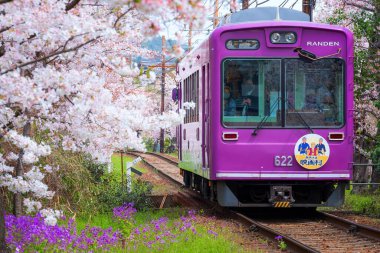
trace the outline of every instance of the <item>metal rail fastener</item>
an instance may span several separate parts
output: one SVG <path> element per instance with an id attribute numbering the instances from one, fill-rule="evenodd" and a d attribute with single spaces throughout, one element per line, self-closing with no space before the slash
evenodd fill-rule
<path id="1" fill-rule="evenodd" d="M 364 225 L 358 224 L 356 223 L 334 215 L 323 212 L 319 212 L 319 215 L 325 220 L 339 227 L 348 231 L 349 233 L 358 234 L 367 238 L 374 239 L 372 240 L 380 241 L 380 229 L 375 228 Z"/>
<path id="2" fill-rule="evenodd" d="M 260 223 L 259 223 L 240 213 L 235 212 L 231 212 L 235 215 L 236 218 L 250 227 L 250 230 L 259 233 L 267 238 L 272 241 L 277 242 L 276 237 L 281 236 L 283 241 L 286 243 L 288 249 L 292 252 L 302 252 L 319 253 L 319 251 L 304 244 L 290 237 L 280 233 Z"/>

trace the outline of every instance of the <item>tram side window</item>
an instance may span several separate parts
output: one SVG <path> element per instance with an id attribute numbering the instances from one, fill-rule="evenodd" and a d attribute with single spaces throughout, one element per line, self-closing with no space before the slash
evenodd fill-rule
<path id="1" fill-rule="evenodd" d="M 229 59 L 224 61 L 223 66 L 223 95 L 222 93 L 223 123 L 226 126 L 247 126 L 258 125 L 265 116 L 268 119 L 263 124 L 269 126 L 277 126 L 281 124 L 281 104 L 279 100 L 280 92 L 280 60 L 243 59 Z"/>
<path id="2" fill-rule="evenodd" d="M 315 62 L 307 63 L 298 59 L 287 59 L 285 64 L 286 80 L 286 126 L 304 126 L 304 123 L 298 118 L 302 117 L 308 125 L 315 127 L 339 126 L 343 124 L 343 78 L 343 64 L 341 59 L 322 59 Z"/>
<path id="3" fill-rule="evenodd" d="M 188 102 L 192 101 L 190 99 L 190 77 L 189 77 L 185 79 L 185 101 L 183 102 Z M 185 123 L 189 123 L 191 118 L 191 113 L 190 108 L 186 108 Z"/>
<path id="4" fill-rule="evenodd" d="M 193 108 L 188 108 L 186 109 L 186 113 L 184 121 L 184 123 L 188 123 L 195 122 L 199 121 L 199 70 L 188 77 L 184 80 L 184 102 L 191 102 L 195 103 L 195 107 Z"/>

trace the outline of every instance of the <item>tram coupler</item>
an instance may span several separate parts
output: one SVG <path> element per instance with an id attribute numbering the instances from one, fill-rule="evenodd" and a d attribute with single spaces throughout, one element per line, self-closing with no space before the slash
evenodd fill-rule
<path id="1" fill-rule="evenodd" d="M 269 202 L 273 204 L 271 205 L 276 208 L 289 208 L 291 207 L 293 202 L 295 201 L 292 195 L 292 187 L 290 186 L 271 186 L 270 191 L 270 197 Z"/>

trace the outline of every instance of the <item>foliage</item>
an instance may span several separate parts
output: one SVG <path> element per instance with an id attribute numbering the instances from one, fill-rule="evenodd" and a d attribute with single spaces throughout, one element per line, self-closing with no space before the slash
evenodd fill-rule
<path id="1" fill-rule="evenodd" d="M 91 175 L 92 179 L 96 182 L 100 182 L 102 178 L 107 170 L 107 164 L 102 164 L 96 163 L 87 155 L 85 155 L 83 160 L 82 163 L 84 167 L 88 170 Z"/>
<path id="2" fill-rule="evenodd" d="M 217 227 L 213 218 L 202 217 L 191 211 L 182 215 L 177 211 L 171 213 L 164 210 L 136 213 L 131 204 L 126 204 L 116 208 L 117 211 L 113 221 L 109 220 L 106 224 L 107 228 L 90 225 L 79 225 L 71 219 L 67 220 L 60 220 L 59 225 L 51 226 L 46 225 L 40 215 L 16 217 L 12 215 L 6 215 L 6 223 L 8 228 L 7 240 L 12 250 L 22 252 L 106 252 L 153 252 L 157 251 L 168 252 L 204 252 L 206 248 L 208 252 L 246 252 L 240 246 L 224 236 L 232 236 L 227 228 Z M 127 233 L 121 233 L 124 224 L 128 224 Z M 128 215 L 120 214 L 127 210 Z"/>
<path id="3" fill-rule="evenodd" d="M 71 152 L 60 150 L 53 150 L 52 154 L 46 158 L 46 162 L 59 164 L 60 169 L 52 173 L 48 174 L 45 180 L 47 185 L 56 192 L 56 196 L 51 200 L 47 202 L 47 206 L 55 206 L 64 211 L 67 215 L 78 216 L 76 215 L 85 216 L 108 212 L 110 208 L 121 205 L 125 202 L 134 202 L 139 209 L 143 209 L 150 206 L 150 201 L 145 197 L 151 193 L 151 186 L 134 178 L 132 193 L 127 193 L 126 186 L 121 184 L 120 156 L 113 156 L 114 167 L 111 173 L 108 173 L 108 167 L 104 164 L 98 164 L 85 154 Z M 132 160 L 128 157 L 123 157 L 125 162 Z"/>
<path id="4" fill-rule="evenodd" d="M 146 137 L 148 138 L 144 138 L 144 142 L 146 150 L 150 152 L 154 152 L 154 138 L 148 137 L 150 138 Z"/>
<path id="5" fill-rule="evenodd" d="M 355 72 L 354 83 L 355 81 L 355 107 L 356 129 L 356 147 L 359 152 L 368 159 L 372 158 L 376 164 L 379 160 L 378 151 L 380 147 L 379 135 L 380 135 L 379 127 L 380 109 L 379 105 L 380 83 L 380 61 L 379 57 L 380 39 L 380 15 L 379 17 L 380 3 L 378 0 L 363 1 L 364 0 L 352 1 L 333 0 L 335 1 L 321 1 L 322 8 L 317 15 L 320 21 L 344 26 L 349 28 L 354 32 L 355 40 L 354 44 L 355 48 L 354 68 Z"/>
<path id="6" fill-rule="evenodd" d="M 98 194 L 99 207 L 103 212 L 109 209 L 114 207 L 119 206 L 126 202 L 134 202 L 136 209 L 144 209 L 151 206 L 151 202 L 147 196 L 150 195 L 153 187 L 150 183 L 136 179 L 132 179 L 132 192 L 128 193 L 126 187 L 126 183 L 122 184 L 119 177 L 114 173 L 110 173 L 103 176 L 101 182 L 98 186 L 99 196 Z"/>
<path id="7" fill-rule="evenodd" d="M 97 177 L 91 173 L 91 168 L 97 165 L 86 156 L 80 153 L 75 153 L 59 149 L 55 149 L 50 156 L 47 157 L 44 162 L 58 164 L 60 169 L 47 175 L 46 180 L 45 180 L 50 189 L 54 190 L 56 194 L 52 200 L 48 202 L 48 206 L 54 206 L 64 210 L 66 214 L 75 215 L 79 213 L 89 213 L 98 212 L 98 202 L 97 193 L 98 191 L 95 178 Z"/>
<path id="8" fill-rule="evenodd" d="M 174 143 L 175 145 L 175 138 L 170 137 L 166 137 L 164 143 L 164 152 L 167 153 L 174 153 L 176 150 Z M 144 143 L 147 151 L 151 152 L 155 152 L 157 150 L 153 150 L 156 148 L 156 143 L 158 142 L 155 142 L 154 138 L 144 138 Z"/>
<path id="9" fill-rule="evenodd" d="M 43 207 L 39 200 L 53 198 L 54 194 L 43 181 L 46 174 L 58 169 L 50 164 L 40 162 L 42 157 L 48 157 L 55 148 L 88 154 L 99 163 L 108 163 L 114 151 L 129 148 L 144 149 L 139 133 L 142 131 L 149 132 L 160 127 L 168 128 L 181 122 L 185 111 L 170 111 L 160 114 L 150 106 L 151 94 L 146 94 L 143 86 L 155 81 L 156 75 L 150 72 L 148 76 L 141 72 L 132 61 L 132 57 L 138 55 L 148 57 L 155 53 L 140 47 L 145 36 L 152 36 L 158 33 L 162 24 L 167 21 L 192 23 L 196 26 L 202 24 L 204 8 L 199 0 L 191 1 L 100 1 L 90 0 L 78 5 L 78 1 L 57 1 L 53 0 L 15 1 L 0 1 L 0 146 L 11 145 L 9 152 L 0 152 L 0 185 L 15 194 L 21 200 L 21 194 L 28 196 L 23 203 L 28 212 L 36 212 Z M 91 165 L 90 171 L 95 177 L 95 181 L 100 180 L 101 169 Z M 47 138 L 42 141 L 35 135 L 36 129 L 47 134 Z M 22 211 L 22 202 L 18 200 L 15 205 L 18 214 Z M 66 173 L 65 184 L 74 186 L 74 182 Z"/>
<path id="10" fill-rule="evenodd" d="M 107 250 L 111 246 L 118 245 L 121 235 L 118 231 L 112 231 L 112 228 L 107 229 L 103 229 L 96 227 L 90 227 L 88 226 L 80 232 L 77 232 L 74 221 L 70 219 L 67 225 L 56 225 L 50 226 L 45 224 L 43 217 L 39 213 L 35 216 L 24 216 L 16 217 L 12 215 L 6 215 L 5 217 L 7 230 L 8 231 L 6 241 L 13 251 L 18 252 L 32 252 L 30 251 L 50 252 L 67 251 L 65 252 L 80 251 L 101 250 Z"/>
<path id="11" fill-rule="evenodd" d="M 375 136 L 375 142 L 374 147 L 372 153 L 372 157 L 371 157 L 374 164 L 376 164 L 378 165 L 373 168 L 378 172 L 376 173 L 380 174 L 380 134 L 377 134 L 376 138 Z M 375 105 L 380 111 L 380 98 Z M 380 129 L 380 119 L 377 124 L 377 128 Z"/>
<path id="12" fill-rule="evenodd" d="M 277 245 L 280 250 L 285 251 L 287 249 L 287 245 L 283 239 L 283 237 L 281 236 L 276 236 L 275 238 L 277 241 Z"/>
<path id="13" fill-rule="evenodd" d="M 349 192 L 346 194 L 346 198 L 344 206 L 345 208 L 350 210 L 356 212 L 376 217 L 380 217 L 380 192 L 378 191 L 372 194 L 353 194 Z"/>
<path id="14" fill-rule="evenodd" d="M 224 238 L 220 237 L 218 232 L 216 232 L 207 224 L 201 225 L 199 219 L 194 211 L 189 211 L 187 215 L 183 216 L 176 220 L 171 220 L 166 217 L 161 217 L 139 225 L 131 221 L 130 224 L 136 224 L 127 237 L 127 251 L 140 252 L 154 252 L 158 251 L 169 252 L 204 252 L 206 248 L 210 252 L 237 252 L 241 251 L 233 243 L 227 242 Z"/>

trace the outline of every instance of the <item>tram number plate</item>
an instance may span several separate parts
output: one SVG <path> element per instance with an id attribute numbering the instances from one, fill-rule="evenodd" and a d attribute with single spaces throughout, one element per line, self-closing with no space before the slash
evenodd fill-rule
<path id="1" fill-rule="evenodd" d="M 275 166 L 288 167 L 293 166 L 293 157 L 291 156 L 275 156 L 274 158 L 274 162 Z"/>

